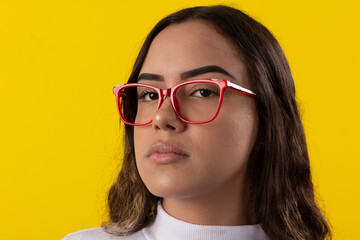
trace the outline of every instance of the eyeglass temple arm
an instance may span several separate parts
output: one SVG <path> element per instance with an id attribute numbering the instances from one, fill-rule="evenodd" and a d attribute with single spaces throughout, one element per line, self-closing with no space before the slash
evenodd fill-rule
<path id="1" fill-rule="evenodd" d="M 226 80 L 227 84 L 230 88 L 233 88 L 244 93 L 248 95 L 256 96 L 256 94 L 252 91 L 243 87 L 240 86 L 236 84 L 229 82 L 231 81 Z"/>

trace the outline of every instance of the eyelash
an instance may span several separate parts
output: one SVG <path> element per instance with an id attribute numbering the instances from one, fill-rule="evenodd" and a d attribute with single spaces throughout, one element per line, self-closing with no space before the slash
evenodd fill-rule
<path id="1" fill-rule="evenodd" d="M 150 93 L 154 93 L 157 94 L 157 92 L 155 91 L 154 91 L 147 90 L 143 91 L 139 94 L 141 95 L 138 95 L 137 99 L 143 99 L 144 98 L 146 94 Z"/>
<path id="2" fill-rule="evenodd" d="M 210 89 L 206 88 L 200 88 L 195 90 L 191 93 L 191 95 L 198 91 L 202 91 L 203 90 L 208 91 L 212 94 L 218 95 L 219 94 L 214 91 Z"/>

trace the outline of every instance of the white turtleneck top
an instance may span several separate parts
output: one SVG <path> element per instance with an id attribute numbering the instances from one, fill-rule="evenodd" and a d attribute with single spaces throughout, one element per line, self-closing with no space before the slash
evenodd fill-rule
<path id="1" fill-rule="evenodd" d="M 210 240 L 257 240 L 268 240 L 268 238 L 259 224 L 253 225 L 230 226 L 202 225 L 192 224 L 175 218 L 168 214 L 162 207 L 159 202 L 157 211 L 157 215 L 153 223 L 133 234 L 126 236 L 114 236 L 104 231 L 104 228 L 95 228 L 84 230 L 69 234 L 61 240 L 189 240 L 193 239 Z"/>

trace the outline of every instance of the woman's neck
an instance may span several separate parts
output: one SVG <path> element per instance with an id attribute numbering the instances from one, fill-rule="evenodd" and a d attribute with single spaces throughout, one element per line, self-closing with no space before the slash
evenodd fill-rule
<path id="1" fill-rule="evenodd" d="M 190 223 L 204 225 L 221 225 L 225 226 L 246 225 L 251 225 L 256 224 L 250 193 L 250 185 L 248 180 L 244 179 L 239 183 L 239 180 L 236 185 L 230 184 L 224 185 L 220 187 L 215 191 L 195 196 L 183 198 L 163 198 L 162 203 L 163 209 L 170 215 L 176 218 Z"/>

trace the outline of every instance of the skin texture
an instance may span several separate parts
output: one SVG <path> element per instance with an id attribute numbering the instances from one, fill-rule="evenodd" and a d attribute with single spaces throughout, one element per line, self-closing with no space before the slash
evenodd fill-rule
<path id="1" fill-rule="evenodd" d="M 248 160 L 258 132 L 258 116 L 256 110 L 255 99 L 232 90 L 226 89 L 220 113 L 214 121 L 206 124 L 187 124 L 176 118 L 176 114 L 172 108 L 170 99 L 166 98 L 162 106 L 153 116 L 153 122 L 149 125 L 134 128 L 135 153 L 137 167 L 141 177 L 146 186 L 152 194 L 163 198 L 162 202 L 164 210 L 174 217 L 191 223 L 207 225 L 246 225 L 255 223 L 252 211 L 248 177 L 247 172 Z M 190 79 L 210 78 L 227 79 L 245 88 L 252 89 L 244 62 L 230 40 L 222 35 L 208 22 L 201 20 L 190 20 L 183 23 L 171 25 L 158 34 L 151 45 L 140 73 L 151 73 L 163 76 L 164 81 L 141 80 L 140 82 L 149 84 L 162 88 L 169 88 L 181 82 L 180 77 L 181 73 L 197 68 L 210 65 L 218 65 L 230 73 L 234 79 L 222 73 L 207 73 L 196 76 Z M 151 145 L 159 141 L 168 142 L 188 153 L 190 156 L 169 164 L 157 164 L 150 161 L 145 155 Z"/>

